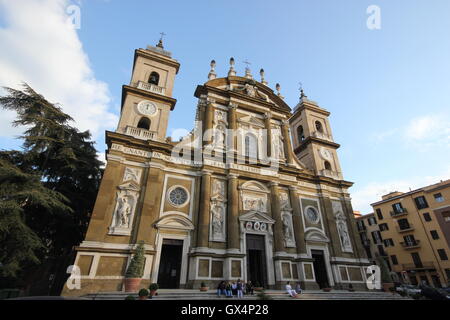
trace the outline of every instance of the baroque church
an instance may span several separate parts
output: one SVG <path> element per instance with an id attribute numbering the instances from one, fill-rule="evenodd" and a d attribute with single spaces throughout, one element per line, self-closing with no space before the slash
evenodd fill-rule
<path id="1" fill-rule="evenodd" d="M 248 67 L 243 76 L 237 75 L 232 57 L 227 77 L 217 77 L 213 60 L 207 82 L 197 87 L 194 94 L 198 101 L 196 108 L 196 124 L 191 134 L 176 142 L 165 136 L 171 112 L 176 112 L 176 100 L 172 96 L 175 81 L 180 65 L 164 47 L 161 39 L 158 45 L 136 50 L 130 84 L 123 86 L 120 118 L 116 132 L 106 131 L 107 163 L 85 239 L 76 249 L 75 264 L 81 270 L 81 290 L 70 290 L 65 286 L 63 295 L 82 295 L 87 293 L 121 291 L 126 270 L 137 244 L 142 240 L 145 244 L 145 265 L 142 286 L 157 282 L 160 288 L 198 288 L 202 282 L 213 288 L 222 280 L 251 280 L 254 284 L 273 289 L 282 289 L 287 282 L 300 282 L 304 289 L 317 289 L 327 287 L 365 289 L 365 267 L 370 264 L 359 240 L 348 189 L 353 184 L 343 179 L 337 152 L 340 145 L 334 142 L 328 117 L 330 113 L 308 98 L 302 91 L 299 103 L 292 109 L 285 102 L 277 83 L 275 91 L 270 88 L 261 68 L 259 81 L 255 80 Z"/>

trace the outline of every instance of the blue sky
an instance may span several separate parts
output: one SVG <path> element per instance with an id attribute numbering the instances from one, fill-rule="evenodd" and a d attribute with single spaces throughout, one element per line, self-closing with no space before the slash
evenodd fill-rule
<path id="1" fill-rule="evenodd" d="M 0 53 L 0 85 L 16 86 L 19 79 L 26 81 L 52 100 L 61 102 L 83 127 L 93 130 L 100 152 L 104 152 L 104 129 L 114 130 L 120 108 L 121 86 L 129 83 L 134 49 L 156 44 L 161 30 L 166 33 L 165 46 L 181 64 L 173 95 L 179 101 L 170 119 L 169 132 L 179 128 L 192 129 L 196 104 L 193 94 L 197 85 L 206 82 L 210 59 L 216 59 L 218 77 L 227 75 L 229 57 L 235 57 L 238 74 L 243 74 L 245 65 L 241 62 L 248 58 L 255 78 L 259 79 L 258 70 L 264 67 L 267 80 L 272 89 L 278 81 L 287 104 L 294 107 L 298 101 L 298 82 L 302 82 L 307 96 L 329 111 L 335 141 L 341 144 L 339 154 L 344 177 L 356 184 L 351 189 L 355 210 L 370 212 L 370 203 L 376 201 L 382 194 L 395 190 L 403 191 L 450 178 L 450 36 L 450 2 L 446 0 L 372 1 L 226 1 L 124 1 L 114 0 L 58 1 L 58 8 L 48 0 L 28 0 L 40 6 L 33 8 L 0 0 L 0 43 L 8 44 L 6 52 Z M 66 15 L 65 8 L 76 4 L 80 9 L 80 29 L 73 32 L 58 27 L 58 15 Z M 366 11 L 369 5 L 377 5 L 381 10 L 381 30 L 369 30 L 365 24 L 369 16 Z M 0 129 L 0 149 L 18 146 L 12 138 L 17 131 Z M 51 42 L 53 50 L 68 58 L 59 59 L 51 55 L 48 46 Z M 47 16 L 55 17 L 55 24 L 48 22 Z M 39 33 L 43 19 L 47 29 Z M 21 45 L 15 39 L 22 39 L 28 45 Z M 42 67 L 36 69 L 33 60 Z M 60 84 L 67 78 L 67 86 Z M 49 70 L 50 76 L 41 70 Z"/>

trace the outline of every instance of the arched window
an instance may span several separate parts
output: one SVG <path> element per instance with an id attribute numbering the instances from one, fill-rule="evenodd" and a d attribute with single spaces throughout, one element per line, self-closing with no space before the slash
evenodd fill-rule
<path id="1" fill-rule="evenodd" d="M 149 81 L 150 84 L 159 85 L 159 74 L 157 72 L 153 72 L 150 74 Z"/>
<path id="2" fill-rule="evenodd" d="M 301 125 L 297 127 L 297 134 L 299 143 L 303 142 L 305 139 L 303 127 Z"/>
<path id="3" fill-rule="evenodd" d="M 245 156 L 251 158 L 257 158 L 258 152 L 258 142 L 256 137 L 252 134 L 247 134 L 245 137 Z"/>
<path id="4" fill-rule="evenodd" d="M 149 119 L 145 117 L 142 117 L 139 122 L 137 127 L 143 129 L 148 130 L 150 129 L 150 125 L 151 123 Z"/>
<path id="5" fill-rule="evenodd" d="M 321 133 L 323 133 L 323 129 L 322 125 L 320 121 L 316 121 L 315 124 L 316 130 Z"/>
<path id="6" fill-rule="evenodd" d="M 331 172 L 332 169 L 331 164 L 327 161 L 325 161 L 324 164 L 326 170 L 330 170 Z"/>

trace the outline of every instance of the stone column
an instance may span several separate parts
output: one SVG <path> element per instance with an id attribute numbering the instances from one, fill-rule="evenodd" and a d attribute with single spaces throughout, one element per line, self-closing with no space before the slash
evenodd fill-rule
<path id="1" fill-rule="evenodd" d="M 271 115 L 268 111 L 264 116 L 265 116 L 265 127 L 267 131 L 267 144 L 266 142 L 267 157 L 270 158 L 272 157 L 272 140 Z"/>
<path id="2" fill-rule="evenodd" d="M 205 119 L 203 124 L 204 128 L 203 136 L 204 135 L 203 145 L 207 145 L 211 143 L 212 143 L 212 133 L 211 129 L 213 128 L 214 108 L 213 106 L 215 101 L 211 99 L 208 98 L 205 111 Z M 209 132 L 209 134 L 205 136 L 204 133 Z"/>
<path id="3" fill-rule="evenodd" d="M 306 246 L 304 230 L 303 221 L 301 215 L 301 211 L 299 199 L 297 193 L 297 188 L 292 186 L 289 189 L 289 193 L 293 210 L 293 224 L 296 242 L 297 253 L 306 253 Z"/>
<path id="4" fill-rule="evenodd" d="M 201 192 L 202 196 L 200 204 L 198 222 L 197 226 L 198 230 L 197 241 L 197 247 L 208 247 L 209 239 L 210 210 L 211 186 L 211 172 L 207 171 L 204 171 L 202 177 L 201 188 Z"/>
<path id="5" fill-rule="evenodd" d="M 231 153 L 229 154 L 234 156 L 234 152 L 236 149 L 236 145 L 237 145 L 236 141 L 237 137 L 236 135 L 237 125 L 236 114 L 237 104 L 233 103 L 230 103 L 228 107 L 228 120 L 229 132 L 227 136 L 228 142 L 228 151 Z"/>
<path id="6" fill-rule="evenodd" d="M 283 120 L 282 123 L 282 133 L 284 140 L 284 149 L 286 157 L 287 164 L 292 164 L 293 162 L 292 154 L 293 154 L 292 146 L 289 131 L 289 122 L 285 120 Z"/>
<path id="7" fill-rule="evenodd" d="M 279 188 L 277 182 L 272 182 L 270 186 L 271 188 L 271 209 L 272 217 L 275 221 L 274 230 L 274 248 L 275 252 L 279 252 L 284 251 L 284 244 L 283 237 L 284 239 L 283 230 L 283 223 L 281 217 L 281 211 L 279 197 Z"/>
<path id="8" fill-rule="evenodd" d="M 240 249 L 239 219 L 238 204 L 238 176 L 231 173 L 228 177 L 228 201 L 227 230 L 227 237 L 228 249 Z"/>

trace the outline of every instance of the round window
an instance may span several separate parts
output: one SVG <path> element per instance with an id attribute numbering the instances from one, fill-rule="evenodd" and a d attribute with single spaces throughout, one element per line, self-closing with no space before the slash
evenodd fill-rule
<path id="1" fill-rule="evenodd" d="M 306 211 L 306 218 L 312 223 L 318 223 L 319 219 L 319 215 L 316 209 L 309 207 Z"/>
<path id="2" fill-rule="evenodd" d="M 189 196 L 187 190 L 181 187 L 175 187 L 169 192 L 169 196 L 168 199 L 171 204 L 176 207 L 180 207 L 186 204 L 188 201 Z"/>

